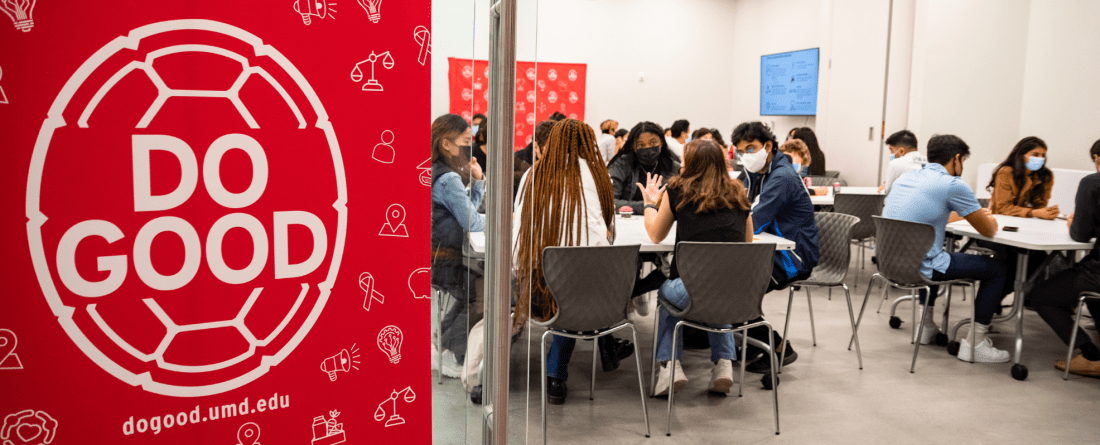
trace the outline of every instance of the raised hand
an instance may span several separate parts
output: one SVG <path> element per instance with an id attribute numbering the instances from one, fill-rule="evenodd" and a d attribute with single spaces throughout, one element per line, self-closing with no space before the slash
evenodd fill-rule
<path id="1" fill-rule="evenodd" d="M 647 205 L 660 205 L 661 199 L 666 187 L 661 185 L 663 177 L 659 175 L 654 175 L 646 172 L 647 179 L 645 187 L 641 183 L 636 183 L 642 193 L 644 202 Z"/>

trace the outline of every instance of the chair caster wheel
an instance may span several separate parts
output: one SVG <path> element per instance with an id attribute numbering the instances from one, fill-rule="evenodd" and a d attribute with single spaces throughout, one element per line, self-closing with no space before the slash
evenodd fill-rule
<path id="1" fill-rule="evenodd" d="M 1011 369 L 1011 374 L 1014 379 L 1021 381 L 1027 379 L 1028 375 L 1028 368 L 1021 364 L 1015 364 Z"/>
<path id="2" fill-rule="evenodd" d="M 899 329 L 902 323 L 902 321 L 899 317 L 895 316 L 891 316 L 890 320 L 889 321 L 889 326 L 894 329 Z"/>
<path id="3" fill-rule="evenodd" d="M 765 390 L 773 390 L 773 388 L 770 374 L 766 374 L 762 377 L 761 381 Z M 775 381 L 776 385 L 780 384 L 780 378 L 777 374 Z"/>
<path id="4" fill-rule="evenodd" d="M 957 356 L 960 348 L 960 343 L 956 341 L 951 342 L 947 343 L 946 348 L 948 353 L 953 356 Z"/>
<path id="5" fill-rule="evenodd" d="M 943 347 L 949 344 L 949 340 L 946 334 L 941 332 L 936 334 L 933 340 L 935 345 Z"/>

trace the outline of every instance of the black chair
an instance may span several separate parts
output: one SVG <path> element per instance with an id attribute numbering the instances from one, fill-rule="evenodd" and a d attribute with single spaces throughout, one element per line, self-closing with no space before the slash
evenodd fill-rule
<path id="1" fill-rule="evenodd" d="M 584 340 L 594 340 L 626 328 L 630 329 L 635 345 L 638 345 L 635 327 L 625 318 L 630 306 L 630 297 L 634 285 L 639 245 L 620 246 L 572 247 L 548 247 L 543 250 L 542 268 L 545 281 L 557 305 L 557 313 L 545 323 L 532 320 L 533 324 L 549 328 L 540 339 L 542 363 L 542 423 L 544 444 L 547 439 L 546 414 L 547 410 L 546 373 L 546 338 L 552 335 Z M 650 435 L 648 415 L 640 358 L 635 352 L 638 380 L 646 428 L 646 438 Z M 597 342 L 593 342 L 593 369 L 590 400 L 594 393 Z"/>
<path id="2" fill-rule="evenodd" d="M 947 300 L 944 313 L 946 328 L 951 294 L 951 285 L 963 285 L 975 288 L 975 280 L 966 279 L 943 281 L 933 281 L 921 274 L 921 263 L 935 241 L 935 232 L 932 226 L 925 224 L 873 216 L 876 232 L 876 254 L 879 272 L 871 277 L 856 326 L 857 331 L 870 293 L 872 283 L 879 277 L 892 287 L 913 292 L 923 289 L 930 296 L 930 286 L 948 286 Z M 931 315 L 933 311 L 931 306 L 926 306 L 914 336 L 913 342 L 915 346 L 910 372 L 914 372 L 916 360 L 921 344 L 919 340 L 923 334 L 924 323 Z M 974 330 L 970 329 L 971 360 L 973 360 Z M 914 298 L 913 310 L 915 314 L 918 301 Z M 974 319 L 974 309 L 972 308 L 970 319 Z"/>
<path id="3" fill-rule="evenodd" d="M 872 220 L 872 216 L 880 216 L 883 210 L 885 195 L 869 195 L 840 193 L 834 197 L 834 212 L 855 216 L 860 220 L 851 228 L 851 242 L 860 247 L 858 258 L 861 270 L 865 268 L 866 261 L 866 251 L 874 241 L 875 233 L 875 226 Z"/>
<path id="4" fill-rule="evenodd" d="M 853 216 L 839 213 L 817 212 L 815 218 L 818 229 L 820 258 L 810 277 L 806 280 L 795 282 L 791 284 L 785 325 L 782 338 L 791 341 L 787 336 L 795 290 L 800 287 L 805 288 L 808 302 L 813 345 L 816 346 L 816 336 L 809 287 L 842 287 L 845 291 L 859 368 L 862 369 L 862 358 L 856 328 L 855 318 L 848 287 L 844 283 L 850 262 L 850 230 L 861 220 Z M 787 348 L 783 348 L 780 359 L 782 365 Z"/>
<path id="5" fill-rule="evenodd" d="M 1079 329 L 1081 317 L 1086 300 L 1100 300 L 1100 293 L 1086 291 L 1081 293 L 1079 299 L 1075 314 L 1075 319 L 1067 352 L 1065 369 L 1063 379 L 1068 381 L 1070 364 L 1072 358 L 1072 354 L 1075 348 L 1077 333 Z"/>
<path id="6" fill-rule="evenodd" d="M 762 316 L 761 302 L 766 292 L 771 275 L 775 244 L 753 243 L 719 243 L 679 242 L 676 248 L 677 267 L 690 298 L 690 305 L 682 310 L 659 298 L 659 302 L 671 315 L 682 319 L 673 327 L 673 358 L 676 354 L 675 347 L 681 327 L 688 326 L 705 331 L 719 333 L 739 333 L 742 341 L 739 396 L 743 395 L 747 342 L 766 350 L 772 364 L 770 376 L 777 436 L 779 432 L 778 392 L 776 375 L 777 361 L 774 351 L 772 326 L 766 321 L 747 323 Z M 759 326 L 767 326 L 770 340 L 765 344 L 746 335 L 747 330 Z M 675 390 L 670 389 L 668 403 L 668 421 L 666 435 L 671 436 L 671 419 Z M 734 325 L 730 328 L 713 328 L 707 325 L 727 325 Z M 671 381 L 675 381 L 675 366 L 671 366 Z M 731 273 L 730 268 L 735 266 L 737 273 Z"/>

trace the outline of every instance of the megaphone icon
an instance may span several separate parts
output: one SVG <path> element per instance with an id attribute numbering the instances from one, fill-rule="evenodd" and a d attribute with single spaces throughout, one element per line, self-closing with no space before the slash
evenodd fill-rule
<path id="1" fill-rule="evenodd" d="M 358 358 L 358 349 L 353 346 L 352 354 L 346 349 L 341 350 L 341 352 L 324 360 L 319 368 L 328 374 L 330 381 L 335 381 L 337 378 L 336 372 L 348 372 L 353 368 L 358 369 L 354 364 L 359 363 Z"/>
<path id="2" fill-rule="evenodd" d="M 323 19 L 334 14 L 336 10 L 330 8 L 337 5 L 335 3 L 331 3 L 326 0 L 296 0 L 294 4 L 294 10 L 301 15 L 305 25 L 311 25 L 311 20 L 310 16 L 315 16 Z M 306 6 L 304 10 L 300 7 L 302 5 Z"/>

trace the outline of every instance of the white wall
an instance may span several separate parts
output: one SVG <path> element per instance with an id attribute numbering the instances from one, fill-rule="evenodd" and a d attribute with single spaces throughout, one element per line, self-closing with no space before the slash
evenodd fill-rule
<path id="1" fill-rule="evenodd" d="M 585 121 L 595 126 L 605 119 L 614 119 L 627 128 L 642 120 L 650 120 L 667 127 L 676 119 L 687 118 L 694 129 L 702 126 L 717 127 L 726 135 L 734 124 L 731 104 L 725 99 L 732 95 L 733 85 L 727 80 L 734 67 L 727 50 L 732 38 L 733 3 L 725 0 L 519 0 L 517 15 L 517 60 L 588 64 Z M 486 58 L 488 53 L 488 0 L 452 1 L 436 0 L 433 4 L 433 34 L 432 117 L 448 112 L 448 108 L 447 57 Z M 644 81 L 639 81 L 639 72 L 645 72 Z"/>

